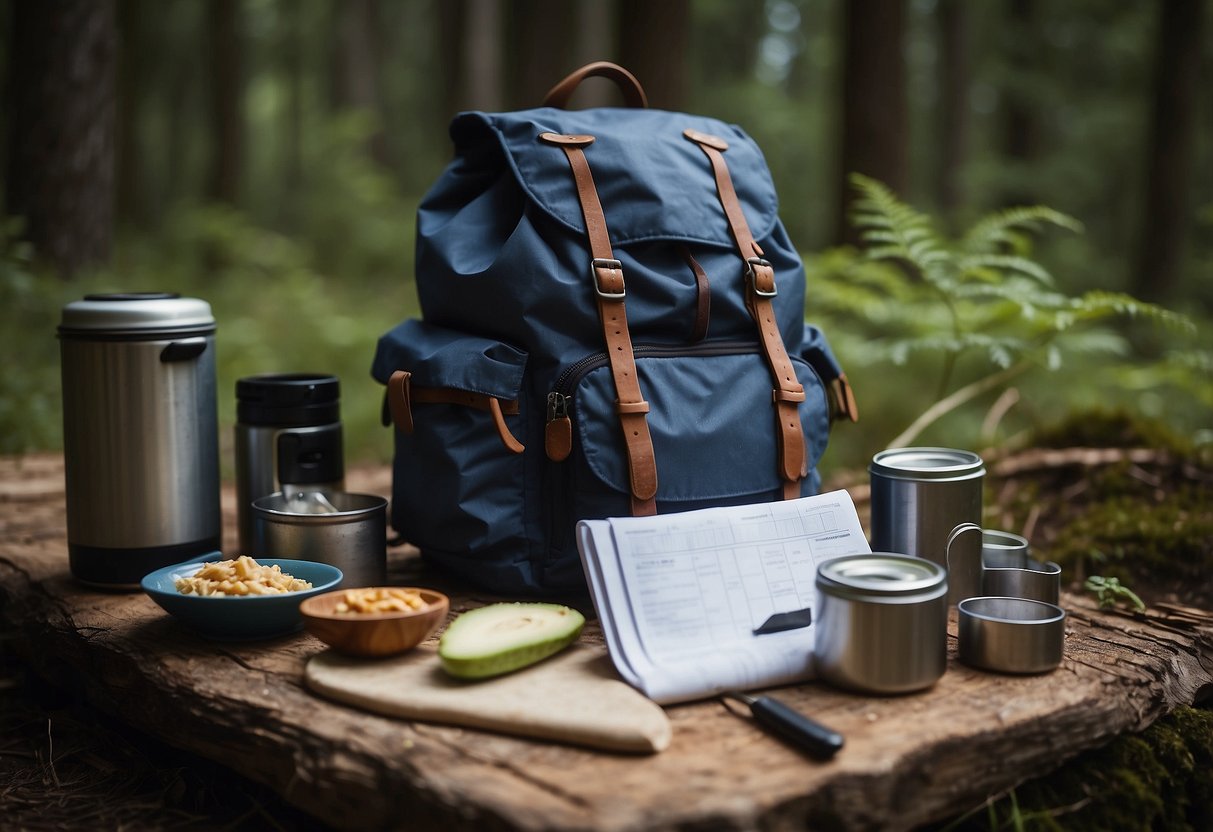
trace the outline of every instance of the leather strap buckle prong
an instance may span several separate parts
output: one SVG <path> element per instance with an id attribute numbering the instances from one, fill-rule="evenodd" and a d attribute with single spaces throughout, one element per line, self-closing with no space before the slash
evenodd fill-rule
<path id="1" fill-rule="evenodd" d="M 773 268 L 770 262 L 763 258 L 759 257 L 751 257 L 746 260 L 746 268 L 745 277 L 749 282 L 754 292 L 757 296 L 769 298 L 776 297 L 778 293 L 777 286 L 772 278 L 770 290 L 765 290 L 759 287 L 757 279 L 756 268 L 763 267 L 771 269 L 773 278 Z"/>
<path id="2" fill-rule="evenodd" d="M 626 289 L 620 280 L 621 289 L 617 292 L 609 292 L 602 288 L 599 275 L 599 269 L 618 271 L 622 276 L 622 265 L 619 260 L 606 258 L 594 258 L 591 262 L 591 273 L 596 294 L 605 300 L 618 301 L 626 299 Z"/>

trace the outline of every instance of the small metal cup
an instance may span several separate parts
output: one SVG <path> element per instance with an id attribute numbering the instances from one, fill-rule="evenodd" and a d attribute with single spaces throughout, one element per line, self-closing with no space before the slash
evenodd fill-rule
<path id="1" fill-rule="evenodd" d="M 958 605 L 958 636 L 960 661 L 970 666 L 989 671 L 1013 674 L 1032 674 L 1050 671 L 1059 665 L 1063 656 L 1066 612 L 1056 605 L 1020 598 L 982 596 L 963 600 Z"/>
<path id="2" fill-rule="evenodd" d="M 982 565 L 987 568 L 1027 568 L 1030 555 L 1030 543 L 1025 537 L 1004 531 L 982 529 Z"/>
<path id="3" fill-rule="evenodd" d="M 982 590 L 986 596 L 1004 596 L 1028 599 L 1053 604 L 1059 604 L 1061 567 L 1056 563 L 1027 560 L 1022 568 L 984 568 L 982 578 Z"/>
<path id="4" fill-rule="evenodd" d="M 334 510 L 321 513 L 303 510 L 295 499 L 278 492 L 253 501 L 253 557 L 293 558 L 327 563 L 341 569 L 344 575 L 342 588 L 381 585 L 386 582 L 386 534 L 387 500 L 376 495 L 341 492 L 323 495 Z"/>

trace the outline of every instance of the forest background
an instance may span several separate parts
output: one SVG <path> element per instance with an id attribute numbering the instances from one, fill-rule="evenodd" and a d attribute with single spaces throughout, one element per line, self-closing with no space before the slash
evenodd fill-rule
<path id="1" fill-rule="evenodd" d="M 655 107 L 708 114 L 743 126 L 768 156 L 788 231 L 807 259 L 807 318 L 825 328 L 860 398 L 861 422 L 834 432 L 826 470 L 859 467 L 922 414 L 958 391 L 975 392 L 915 437 L 920 443 L 979 448 L 1014 444 L 1070 414 L 1115 408 L 1162 420 L 1196 446 L 1213 443 L 1213 124 L 1208 1 L 1008 0 L 545 0 L 10 0 L 0 5 L 4 217 L 0 239 L 0 453 L 61 447 L 57 325 L 62 304 L 96 291 L 175 291 L 209 300 L 216 314 L 224 466 L 230 475 L 235 380 L 253 372 L 333 372 L 342 380 L 347 457 L 382 462 L 391 456 L 391 432 L 378 424 L 383 390 L 368 375 L 378 335 L 418 311 L 412 263 L 415 207 L 452 154 L 445 126 L 457 111 L 536 107 L 549 87 L 582 62 L 615 59 L 637 74 Z M 962 232 L 981 217 L 1019 205 L 1047 205 L 1065 215 L 1027 214 L 997 241 L 1017 263 L 977 276 L 991 284 L 1008 272 L 1027 274 L 1048 294 L 993 298 L 954 294 L 902 263 L 884 264 L 852 220 L 855 172 L 878 180 L 915 209 L 941 248 L 956 252 Z M 1103 291 L 1120 292 L 1181 312 L 1185 318 L 1120 315 L 1070 327 Z M 619 103 L 608 82 L 594 80 L 577 93 L 574 107 Z M 1070 302 L 1076 314 L 1040 316 L 1040 308 Z M 1149 310 L 1118 300 L 1104 303 L 1113 313 Z M 1029 370 L 980 387 L 1012 366 Z"/>

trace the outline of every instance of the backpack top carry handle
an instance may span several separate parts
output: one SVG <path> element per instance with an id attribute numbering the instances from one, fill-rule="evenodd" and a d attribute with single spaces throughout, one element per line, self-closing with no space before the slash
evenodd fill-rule
<path id="1" fill-rule="evenodd" d="M 548 92 L 543 101 L 543 106 L 565 109 L 570 98 L 578 86 L 588 77 L 603 77 L 613 81 L 618 85 L 624 97 L 626 105 L 633 108 L 648 108 L 647 96 L 637 78 L 625 68 L 611 62 L 600 61 L 588 64 L 572 72 L 557 84 Z"/>

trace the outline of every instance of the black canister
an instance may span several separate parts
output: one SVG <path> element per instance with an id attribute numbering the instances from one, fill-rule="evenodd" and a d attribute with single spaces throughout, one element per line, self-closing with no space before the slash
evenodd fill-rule
<path id="1" fill-rule="evenodd" d="M 215 352 L 215 322 L 207 302 L 167 292 L 91 295 L 64 306 L 58 331 L 61 353 L 68 542 L 72 575 L 88 584 L 137 589 L 143 576 L 154 570 L 219 548 L 221 531 Z"/>
<path id="2" fill-rule="evenodd" d="M 250 552 L 254 543 L 252 501 L 279 491 L 287 495 L 302 491 L 336 493 L 344 490 L 343 440 L 339 412 L 339 381 L 334 375 L 300 374 L 266 374 L 242 378 L 236 383 L 237 417 L 235 432 L 239 540 L 241 552 Z"/>

